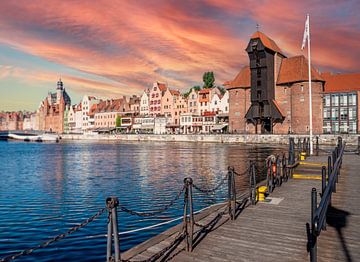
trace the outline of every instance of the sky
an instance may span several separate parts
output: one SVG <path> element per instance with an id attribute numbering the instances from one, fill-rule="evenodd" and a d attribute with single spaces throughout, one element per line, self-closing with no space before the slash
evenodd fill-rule
<path id="1" fill-rule="evenodd" d="M 201 85 L 203 72 L 214 71 L 217 86 L 228 80 L 232 80 L 243 66 L 248 64 L 248 59 L 245 49 L 250 37 L 257 29 L 257 23 L 260 30 L 274 40 L 287 56 L 308 54 L 300 49 L 302 41 L 306 14 L 310 14 L 311 45 L 312 63 L 321 71 L 331 71 L 335 73 L 360 72 L 360 20 L 358 12 L 360 8 L 360 0 L 315 0 L 311 1 L 269 0 L 180 0 L 128 0 L 66 0 L 62 1 L 48 0 L 0 1 L 0 110 L 35 110 L 48 92 L 56 90 L 56 83 L 60 77 L 74 104 L 79 102 L 83 95 L 93 95 L 103 98 L 113 98 L 125 95 L 139 95 L 157 81 L 166 83 L 169 87 L 183 92 L 195 85 Z"/>

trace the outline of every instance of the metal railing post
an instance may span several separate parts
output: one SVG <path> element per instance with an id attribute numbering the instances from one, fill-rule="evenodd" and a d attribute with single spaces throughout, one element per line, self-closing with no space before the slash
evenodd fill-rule
<path id="1" fill-rule="evenodd" d="M 117 209 L 119 202 L 117 197 L 108 197 L 106 200 L 106 206 L 108 210 L 108 218 L 107 245 L 107 262 L 113 261 L 118 262 L 122 261 L 121 260 L 120 249 L 120 244 L 118 232 L 118 228 Z M 112 238 L 114 241 L 114 246 L 115 254 L 113 258 L 112 245 Z"/>
<path id="2" fill-rule="evenodd" d="M 187 251 L 188 251 L 192 252 L 193 244 L 194 221 L 193 209 L 192 188 L 193 182 L 192 178 L 189 177 L 184 179 L 185 188 L 184 203 L 184 216 L 183 220 L 184 224 L 183 226 L 186 234 L 186 245 Z"/>
<path id="3" fill-rule="evenodd" d="M 311 239 L 310 254 L 310 258 L 311 262 L 316 262 L 317 260 L 317 236 L 315 226 L 315 216 L 317 205 L 317 193 L 316 188 L 312 188 L 311 197 Z"/>
<path id="4" fill-rule="evenodd" d="M 228 170 L 228 210 L 231 220 L 235 220 L 236 204 L 236 197 L 235 178 L 234 167 L 229 167 Z"/>
<path id="5" fill-rule="evenodd" d="M 250 200 L 252 205 L 255 205 L 256 203 L 256 175 L 255 166 L 255 162 L 251 161 L 249 174 L 250 176 Z"/>
<path id="6" fill-rule="evenodd" d="M 319 154 L 319 138 L 320 137 L 316 136 L 316 156 L 320 155 Z"/>
<path id="7" fill-rule="evenodd" d="M 288 157 L 289 161 L 289 165 L 293 165 L 295 162 L 295 153 L 294 142 L 294 138 L 289 138 L 289 152 Z"/>
<path id="8" fill-rule="evenodd" d="M 326 167 L 324 166 L 322 166 L 322 192 L 321 197 L 324 197 L 324 193 L 326 188 L 327 181 L 326 183 Z M 326 230 L 326 217 L 325 220 L 324 224 L 323 229 Z"/>

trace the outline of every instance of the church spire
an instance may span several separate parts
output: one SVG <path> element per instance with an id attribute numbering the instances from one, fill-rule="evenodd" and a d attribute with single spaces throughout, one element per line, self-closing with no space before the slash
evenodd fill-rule
<path id="1" fill-rule="evenodd" d="M 63 90 L 63 83 L 61 79 L 61 77 L 60 77 L 58 82 L 57 83 L 57 90 Z"/>

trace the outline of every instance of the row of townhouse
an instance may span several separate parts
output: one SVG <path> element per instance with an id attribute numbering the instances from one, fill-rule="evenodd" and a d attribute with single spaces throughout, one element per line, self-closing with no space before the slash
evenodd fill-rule
<path id="1" fill-rule="evenodd" d="M 125 96 L 119 99 L 112 99 L 102 100 L 92 96 L 84 96 L 80 104 L 69 106 L 65 113 L 65 133 L 80 133 L 98 131 L 112 129 L 116 127 L 116 117 L 124 117 L 125 115 L 134 116 L 138 115 L 140 112 L 140 98 L 136 96 L 132 96 L 128 100 Z"/>
<path id="2" fill-rule="evenodd" d="M 173 131 L 178 130 L 180 126 L 181 115 L 189 113 L 195 115 L 202 116 L 210 112 L 217 114 L 228 114 L 229 110 L 229 95 L 227 91 L 222 95 L 220 90 L 217 87 L 213 88 L 203 89 L 199 91 L 192 89 L 189 95 L 185 98 L 179 91 L 170 89 L 164 84 L 157 82 L 151 88 L 144 91 L 140 99 L 140 115 L 154 117 L 163 116 L 170 119 L 168 125 L 169 127 L 173 127 Z"/>

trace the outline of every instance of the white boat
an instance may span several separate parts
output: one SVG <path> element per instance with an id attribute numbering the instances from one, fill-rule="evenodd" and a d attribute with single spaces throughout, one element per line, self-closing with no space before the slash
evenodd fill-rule
<path id="1" fill-rule="evenodd" d="M 11 133 L 7 135 L 9 136 L 8 137 L 12 139 L 25 141 L 28 142 L 59 142 L 59 136 L 54 134 L 44 134 L 40 135 L 32 134 L 15 134 Z"/>

